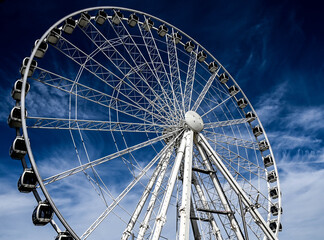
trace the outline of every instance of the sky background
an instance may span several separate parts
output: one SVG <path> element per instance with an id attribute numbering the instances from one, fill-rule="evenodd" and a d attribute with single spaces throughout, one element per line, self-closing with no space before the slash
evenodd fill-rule
<path id="1" fill-rule="evenodd" d="M 102 5 L 128 7 L 152 14 L 176 26 L 196 40 L 218 59 L 237 81 L 256 110 L 267 133 L 276 158 L 282 191 L 283 207 L 283 232 L 279 234 L 280 239 L 321 239 L 324 234 L 324 144 L 323 140 L 324 132 L 324 80 L 324 27 L 324 6 L 315 1 L 188 1 L 114 1 L 92 1 L 88 0 L 68 1 L 37 1 L 1 0 L 0 7 L 2 32 L 0 40 L 1 51 L 0 72 L 0 128 L 1 133 L 0 148 L 0 239 L 53 239 L 55 234 L 51 227 L 34 227 L 31 221 L 31 214 L 36 202 L 31 195 L 19 193 L 15 186 L 21 172 L 20 162 L 9 159 L 8 151 L 16 132 L 7 126 L 6 120 L 14 103 L 10 95 L 11 86 L 19 76 L 19 69 L 22 59 L 29 54 L 34 43 L 52 24 L 66 15 L 83 8 Z"/>

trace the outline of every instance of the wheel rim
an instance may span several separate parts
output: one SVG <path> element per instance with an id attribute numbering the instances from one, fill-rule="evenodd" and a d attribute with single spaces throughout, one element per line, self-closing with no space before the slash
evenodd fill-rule
<path id="1" fill-rule="evenodd" d="M 259 151 L 258 142 L 263 139 L 269 143 L 264 130 L 261 136 L 254 137 L 251 128 L 258 125 L 263 129 L 258 118 L 249 124 L 245 115 L 247 109 L 255 113 L 253 108 L 244 94 L 230 74 L 209 52 L 180 30 L 158 18 L 138 11 L 123 8 L 107 7 L 97 7 L 76 12 L 57 22 L 45 33 L 36 46 L 36 50 L 55 26 L 61 26 L 65 19 L 77 16 L 82 12 L 87 11 L 93 16 L 86 28 L 76 28 L 77 34 L 83 34 L 92 44 L 90 53 L 82 55 L 81 48 L 85 46 L 79 38 L 76 44 L 75 33 L 62 35 L 58 43 L 52 50 L 63 53 L 66 63 L 73 62 L 80 68 L 73 67 L 74 80 L 69 81 L 68 73 L 62 74 L 54 63 L 46 62 L 46 56 L 37 62 L 45 67 L 38 65 L 32 78 L 42 84 L 36 86 L 52 85 L 51 89 L 60 92 L 69 92 L 67 86 L 71 88 L 66 105 L 66 118 L 53 116 L 33 116 L 26 118 L 22 113 L 24 138 L 29 140 L 28 131 L 34 131 L 33 127 L 42 128 L 56 128 L 58 122 L 61 129 L 67 129 L 71 137 L 77 159 L 82 166 L 93 160 L 95 155 L 89 156 L 87 144 L 92 136 L 84 130 L 98 130 L 98 125 L 103 126 L 102 130 L 111 133 L 110 142 L 114 142 L 116 152 L 140 144 L 148 144 L 142 150 L 148 147 L 153 159 L 172 138 L 185 130 L 184 117 L 189 110 L 197 112 L 203 119 L 205 127 L 202 133 L 222 159 L 226 166 L 252 200 L 261 204 L 260 211 L 266 222 L 274 219 L 280 222 L 281 211 L 276 218 L 270 214 L 270 208 L 276 202 L 281 209 L 281 196 L 274 200 L 269 195 L 270 189 L 276 187 L 280 194 L 280 188 L 277 169 L 275 163 L 269 170 L 263 166 L 262 157 L 269 154 L 273 157 L 271 147 L 263 152 Z M 38 170 L 38 165 L 34 159 L 30 143 L 26 140 L 30 163 L 38 178 L 40 187 L 62 224 L 76 239 L 80 238 L 81 233 L 75 233 L 56 206 L 44 182 L 49 181 Z M 245 216 L 244 220 L 240 220 L 240 206 L 239 201 L 232 188 L 228 187 L 227 180 L 218 174 L 220 182 L 241 226 L 245 220 L 251 228 L 247 232 L 259 238 L 264 235 L 260 228 L 252 223 L 253 217 Z M 140 18 L 140 24 L 134 28 L 129 27 L 125 18 L 116 26 L 113 22 L 114 9 L 120 9 L 126 18 L 134 11 Z M 134 175 L 142 168 L 136 151 L 123 160 Z M 228 223 L 227 217 L 221 214 L 217 214 L 224 238 L 235 236 Z M 215 73 L 209 73 L 207 62 L 200 63 L 196 58 L 200 51 L 206 52 L 208 60 L 216 62 L 219 67 Z M 93 177 L 88 181 L 102 186 L 98 188 L 99 194 L 104 195 L 104 186 L 101 177 L 92 166 L 88 165 Z M 101 26 L 95 23 L 94 17 L 98 9 L 103 9 L 108 13 L 109 19 Z M 21 104 L 23 114 L 28 103 L 28 96 L 25 103 L 25 87 L 28 76 L 25 72 Z M 159 24 L 164 24 L 170 29 L 164 38 L 160 38 L 156 32 Z M 202 168 L 202 160 L 199 156 L 199 147 L 194 147 L 194 161 L 196 168 Z M 208 197 L 214 208 L 223 209 L 216 194 Z M 190 40 L 197 46 L 193 52 L 188 53 L 183 49 L 185 42 Z M 141 25 L 150 18 L 157 24 L 147 32 Z M 274 171 L 278 179 L 273 183 L 269 183 L 265 180 L 268 171 Z M 230 79 L 226 84 L 219 83 L 218 78 L 223 71 Z M 238 96 L 246 100 L 247 105 L 243 110 L 237 106 Z M 178 32 L 183 38 L 177 45 L 171 37 Z M 232 96 L 228 94 L 228 89 L 233 85 L 240 91 Z M 81 114 L 95 116 L 97 119 L 80 119 Z M 205 176 L 196 175 L 200 181 L 210 185 Z M 92 111 L 93 103 L 100 109 L 99 114 L 95 115 Z M 96 85 L 88 80 L 90 75 L 101 82 Z M 100 112 L 103 108 L 108 109 L 108 117 Z M 166 142 L 158 137 L 165 136 L 169 134 Z M 112 152 L 107 151 L 102 155 L 112 155 Z M 34 59 L 35 49 L 31 55 L 30 59 Z M 31 60 L 27 65 L 27 71 L 30 67 Z M 280 228 L 277 223 L 276 235 Z M 176 157 L 172 153 L 171 162 Z M 192 197 L 198 194 L 196 189 Z M 104 115 L 108 120 L 101 120 Z M 81 238 L 87 236 L 85 231 Z M 200 204 L 197 200 L 195 208 Z M 82 60 L 85 65 L 80 67 Z M 84 174 L 89 179 L 89 173 Z M 76 50 L 77 55 L 72 54 Z M 31 96 L 33 87 L 31 84 Z M 50 179 L 54 179 L 55 173 Z"/>

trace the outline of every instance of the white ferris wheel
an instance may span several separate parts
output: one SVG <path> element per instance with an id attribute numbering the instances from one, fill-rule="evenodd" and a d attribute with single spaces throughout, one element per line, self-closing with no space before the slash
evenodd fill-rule
<path id="1" fill-rule="evenodd" d="M 22 161 L 23 172 L 18 182 L 18 189 L 22 192 L 32 192 L 37 202 L 32 218 L 34 225 L 51 224 L 57 233 L 56 240 L 87 239 L 241 239 L 277 239 L 281 226 L 281 195 L 277 167 L 267 136 L 252 106 L 239 86 L 223 66 L 201 45 L 181 30 L 158 18 L 136 10 L 113 7 L 97 7 L 78 11 L 63 18 L 47 30 L 41 38 L 37 40 L 30 56 L 24 59 L 20 71 L 21 77 L 14 85 L 11 96 L 17 101 L 8 118 L 9 126 L 16 129 L 16 137 L 10 150 L 11 157 Z"/>

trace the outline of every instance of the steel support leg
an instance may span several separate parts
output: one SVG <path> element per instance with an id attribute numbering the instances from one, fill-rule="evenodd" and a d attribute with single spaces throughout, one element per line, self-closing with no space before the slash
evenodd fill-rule
<path id="1" fill-rule="evenodd" d="M 145 216 L 143 221 L 141 224 L 137 238 L 137 240 L 142 240 L 147 229 L 150 218 L 153 211 L 154 206 L 157 199 L 158 193 L 160 189 L 163 179 L 165 175 L 166 171 L 169 161 L 172 152 L 170 152 L 170 156 L 164 161 L 159 175 L 157 180 L 149 202 Z"/>
<path id="2" fill-rule="evenodd" d="M 199 198 L 200 199 L 202 203 L 204 208 L 208 209 L 209 207 L 207 201 L 207 200 L 203 191 L 198 181 L 198 180 L 194 174 L 193 175 L 193 183 L 198 194 Z M 222 235 L 221 237 L 220 229 L 219 229 L 213 216 L 211 213 L 207 213 L 207 215 L 210 220 L 211 226 L 212 224 L 213 234 L 214 234 L 216 239 L 218 240 L 222 240 Z"/>
<path id="3" fill-rule="evenodd" d="M 192 166 L 193 144 L 193 132 L 191 129 L 186 136 L 186 145 L 185 152 L 184 165 L 183 180 L 182 203 L 179 212 L 180 217 L 179 234 L 179 239 L 184 240 L 188 240 L 189 238 L 190 215 L 191 190 L 192 176 Z"/>
<path id="4" fill-rule="evenodd" d="M 190 208 L 190 212 L 191 224 L 194 237 L 195 240 L 201 240 L 201 237 L 198 226 L 196 218 L 197 219 L 198 219 L 195 214 L 192 198 L 191 199 Z"/>
<path id="5" fill-rule="evenodd" d="M 166 215 L 169 205 L 174 186 L 176 181 L 177 175 L 179 171 L 180 165 L 183 158 L 184 153 L 186 145 L 186 137 L 187 133 L 184 133 L 184 135 L 181 141 L 180 147 L 178 149 L 177 154 L 174 165 L 171 172 L 171 176 L 170 177 L 166 188 L 166 192 L 163 199 L 161 208 L 155 222 L 155 227 L 153 230 L 153 235 L 151 239 L 154 240 L 158 240 L 160 236 L 162 229 L 162 228 L 166 221 Z"/>
<path id="6" fill-rule="evenodd" d="M 131 232 L 138 218 L 151 191 L 156 180 L 163 170 L 165 171 L 167 165 L 169 161 L 170 157 L 172 153 L 173 147 L 169 147 L 172 149 L 170 149 L 163 155 L 150 180 L 145 189 L 137 206 L 126 228 L 123 233 L 122 237 L 120 238 L 123 240 L 127 240 L 131 234 Z"/>
<path id="7" fill-rule="evenodd" d="M 223 205 L 226 212 L 229 212 L 228 217 L 231 224 L 232 228 L 236 235 L 239 240 L 244 240 L 244 238 L 241 230 L 237 221 L 234 216 L 233 212 L 230 207 L 229 203 L 221 186 L 217 177 L 215 173 L 211 172 L 210 175 L 211 178 L 214 186 Z M 207 170 L 211 171 L 213 170 L 211 165 L 206 155 L 205 150 L 199 141 L 200 139 L 196 142 L 196 144 L 199 152 L 203 160 L 205 166 Z"/>
<path id="8" fill-rule="evenodd" d="M 246 194 L 228 170 L 224 164 L 221 159 L 210 145 L 206 139 L 203 135 L 199 133 L 198 138 L 198 142 L 203 148 L 206 152 L 211 158 L 213 162 L 225 178 L 237 195 L 240 196 L 243 203 L 247 208 L 247 209 L 255 221 L 259 226 L 262 230 L 268 239 L 274 240 L 277 239 L 277 238 L 267 224 L 261 215 L 258 211 L 250 201 Z"/>

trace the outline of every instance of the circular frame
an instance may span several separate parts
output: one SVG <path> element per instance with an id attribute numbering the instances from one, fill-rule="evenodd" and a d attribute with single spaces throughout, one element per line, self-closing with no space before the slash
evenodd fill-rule
<path id="1" fill-rule="evenodd" d="M 210 54 L 207 50 L 196 41 L 183 32 L 179 29 L 168 23 L 160 19 L 153 16 L 140 11 L 137 11 L 132 9 L 116 7 L 108 7 L 100 6 L 102 7 L 97 7 L 85 9 L 75 12 L 65 17 L 58 21 L 49 28 L 42 36 L 31 53 L 29 61 L 26 68 L 29 69 L 34 58 L 36 51 L 42 42 L 48 35 L 52 29 L 61 24 L 67 19 L 74 16 L 86 11 L 93 11 L 102 9 L 107 10 L 117 9 L 123 11 L 132 12 L 149 17 L 162 23 L 176 30 L 180 33 L 185 36 L 206 52 L 224 71 L 228 75 L 235 85 L 243 95 L 252 111 L 256 114 L 253 107 L 250 103 L 248 99 L 238 85 L 234 79 L 220 63 L 217 59 Z M 76 239 L 80 239 L 66 221 L 57 208 L 46 188 L 39 173 L 34 157 L 29 140 L 26 121 L 25 110 L 25 92 L 26 84 L 28 76 L 28 71 L 25 71 L 23 78 L 23 83 L 21 97 L 21 110 L 22 128 L 23 134 L 28 152 L 29 160 L 36 175 L 40 186 L 45 197 L 52 207 L 56 215 L 69 233 Z M 269 150 L 272 157 L 274 161 L 274 169 L 278 178 L 277 185 L 279 193 L 280 193 L 280 186 L 278 172 L 271 147 L 265 132 L 263 132 L 265 139 L 269 145 Z M 278 195 L 279 210 L 281 209 L 281 194 Z M 261 123 L 256 115 L 259 126 L 263 129 L 262 123 Z M 277 219 L 279 223 L 280 221 L 281 213 L 279 212 Z M 279 224 L 277 224 L 277 228 L 276 233 L 277 234 L 279 230 Z M 23 160 L 23 167 L 26 168 L 26 162 L 25 164 Z M 39 201 L 40 200 L 39 196 L 35 198 Z"/>

